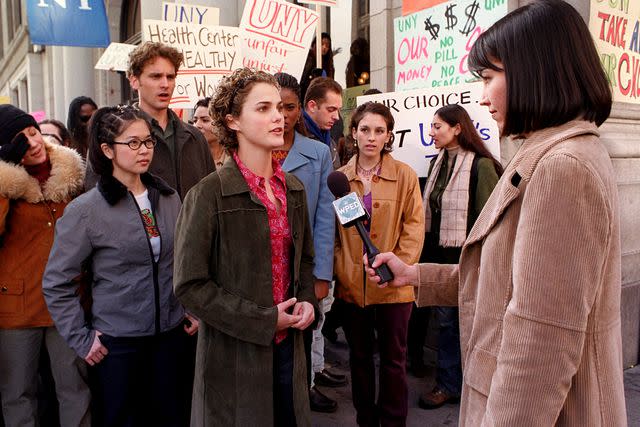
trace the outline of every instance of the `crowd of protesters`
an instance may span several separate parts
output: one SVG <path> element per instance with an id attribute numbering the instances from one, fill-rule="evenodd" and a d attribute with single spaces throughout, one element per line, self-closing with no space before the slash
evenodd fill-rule
<path id="1" fill-rule="evenodd" d="M 39 426 L 42 400 L 56 401 L 59 426 L 311 425 L 312 411 L 334 412 L 339 403 L 321 392 L 321 387 L 345 387 L 350 380 L 325 363 L 324 339 L 336 340 L 335 328 L 342 326 L 348 346 L 355 423 L 361 426 L 405 426 L 408 412 L 407 365 L 417 377 L 424 368 L 423 347 L 428 305 L 439 328 L 436 386 L 420 395 L 419 406 L 426 410 L 461 401 L 460 425 L 625 425 L 620 326 L 620 242 L 615 180 L 596 128 L 610 115 L 611 95 L 586 25 L 573 7 L 559 0 L 540 0 L 513 11 L 481 35 L 469 53 L 469 67 L 485 83 L 481 103 L 488 108 L 503 137 L 522 140 L 521 148 L 505 169 L 485 147 L 466 110 L 458 105 L 443 106 L 432 116 L 430 136 L 437 150 L 422 184 L 410 166 L 393 158 L 395 119 L 386 105 L 368 102 L 357 107 L 346 124 L 341 116 L 343 88 L 336 82 L 330 35 L 322 33 L 322 64 L 317 65 L 312 47 L 301 80 L 284 72 L 275 75 L 243 68 L 222 79 L 213 96 L 196 102 L 189 125 L 168 108 L 183 54 L 160 43 L 145 42 L 130 54 L 128 80 L 138 95 L 137 103 L 99 108 L 91 98 L 80 96 L 70 104 L 67 125 L 53 118 L 37 123 L 29 114 L 11 105 L 0 105 L 0 425 Z M 342 172 L 368 213 L 364 228 L 381 253 L 370 267 L 357 231 L 337 225 L 327 178 L 334 171 Z M 364 38 L 352 42 L 347 86 L 368 83 L 368 46 Z M 396 277 L 382 286 L 374 269 L 384 261 Z M 376 380 L 375 352 L 380 361 Z"/>

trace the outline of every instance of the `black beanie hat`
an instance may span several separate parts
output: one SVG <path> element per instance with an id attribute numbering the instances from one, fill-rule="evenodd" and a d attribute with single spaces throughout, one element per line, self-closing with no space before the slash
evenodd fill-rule
<path id="1" fill-rule="evenodd" d="M 20 109 L 9 104 L 0 105 L 0 146 L 11 142 L 16 135 L 26 128 L 33 126 L 39 130 L 40 129 L 36 121 L 32 116 Z"/>

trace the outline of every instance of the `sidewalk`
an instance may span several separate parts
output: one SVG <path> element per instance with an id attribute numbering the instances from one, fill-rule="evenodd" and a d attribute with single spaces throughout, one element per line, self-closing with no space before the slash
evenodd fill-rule
<path id="1" fill-rule="evenodd" d="M 409 410 L 407 422 L 407 427 L 439 427 L 443 426 L 454 427 L 458 426 L 458 413 L 459 405 L 446 405 L 439 409 L 428 411 L 418 408 L 417 403 L 419 394 L 433 387 L 433 371 L 426 378 L 418 379 L 409 374 L 408 378 L 409 388 Z M 312 426 L 317 427 L 332 427 L 355 426 L 355 411 L 352 405 L 350 384 L 340 388 L 320 388 L 323 393 L 339 402 L 337 412 L 330 414 L 312 412 Z M 624 377 L 625 385 L 625 396 L 629 426 L 640 426 L 640 364 L 625 371 Z M 338 342 L 334 345 L 326 341 L 325 355 L 327 363 L 332 364 L 332 370 L 349 375 L 348 348 L 343 335 L 340 333 Z"/>

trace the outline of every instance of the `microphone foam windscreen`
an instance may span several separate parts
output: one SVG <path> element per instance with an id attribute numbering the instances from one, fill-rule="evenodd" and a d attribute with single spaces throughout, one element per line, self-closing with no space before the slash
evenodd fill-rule
<path id="1" fill-rule="evenodd" d="M 350 187 L 348 179 L 345 174 L 339 171 L 333 171 L 328 175 L 327 180 L 327 184 L 330 190 L 336 198 L 342 197 L 350 192 Z"/>

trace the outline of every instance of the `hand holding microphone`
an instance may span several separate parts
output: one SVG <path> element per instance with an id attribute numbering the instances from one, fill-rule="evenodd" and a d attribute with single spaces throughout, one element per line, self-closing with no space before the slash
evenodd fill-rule
<path id="1" fill-rule="evenodd" d="M 336 198 L 333 204 L 338 220 L 343 227 L 355 226 L 363 242 L 369 265 L 372 265 L 376 257 L 380 252 L 372 242 L 367 231 L 364 226 L 363 221 L 367 220 L 369 217 L 358 195 L 354 192 L 350 192 L 350 187 L 347 177 L 341 172 L 335 171 L 330 173 L 327 179 L 327 183 L 330 190 Z M 383 263 L 375 269 L 376 274 L 380 279 L 377 285 L 383 285 L 395 278 L 387 265 Z"/>

